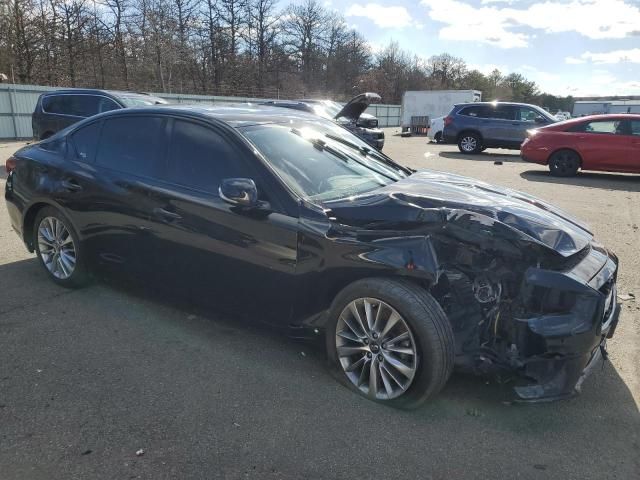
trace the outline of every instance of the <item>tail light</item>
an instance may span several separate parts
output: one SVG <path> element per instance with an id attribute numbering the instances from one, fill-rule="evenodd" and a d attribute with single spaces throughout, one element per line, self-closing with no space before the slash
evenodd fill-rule
<path id="1" fill-rule="evenodd" d="M 452 123 L 453 121 L 453 117 L 451 116 L 446 116 L 444 120 L 444 125 L 446 126 Z"/>
<path id="2" fill-rule="evenodd" d="M 17 160 L 15 157 L 11 156 L 6 160 L 5 167 L 6 171 L 8 174 L 15 170 L 17 164 Z"/>

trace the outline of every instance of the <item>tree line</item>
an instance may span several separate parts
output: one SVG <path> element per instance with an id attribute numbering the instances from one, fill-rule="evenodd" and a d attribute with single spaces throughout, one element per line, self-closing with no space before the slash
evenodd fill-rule
<path id="1" fill-rule="evenodd" d="M 462 59 L 445 53 L 425 59 L 405 52 L 393 41 L 377 52 L 359 32 L 347 26 L 343 17 L 313 0 L 279 9 L 276 0 L 0 0 L 0 72 L 16 83 L 58 86 L 104 88 L 157 92 L 290 98 L 305 96 L 322 96 L 343 100 L 363 91 L 376 91 L 386 103 L 399 103 L 404 90 L 443 89 L 475 89 L 483 91 L 483 98 L 537 103 L 552 109 L 569 109 L 573 99 L 541 94 L 537 85 L 518 73 L 504 74 L 496 69 L 488 75 L 468 67 Z"/>

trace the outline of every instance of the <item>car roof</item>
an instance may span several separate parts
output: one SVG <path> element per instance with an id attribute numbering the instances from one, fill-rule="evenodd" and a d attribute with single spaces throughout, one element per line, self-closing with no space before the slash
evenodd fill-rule
<path id="1" fill-rule="evenodd" d="M 514 102 L 468 102 L 464 103 L 459 103 L 454 106 L 475 106 L 473 105 L 490 106 L 502 105 L 513 106 L 534 107 L 540 109 L 543 108 L 536 105 L 524 103 Z"/>
<path id="2" fill-rule="evenodd" d="M 631 119 L 640 120 L 640 114 L 618 113 L 613 114 L 597 114 L 584 116 L 574 117 L 562 123 L 580 123 L 586 121 L 591 121 L 598 120 L 602 121 L 613 120 L 618 120 Z"/>
<path id="3" fill-rule="evenodd" d="M 44 96 L 64 94 L 93 95 L 104 95 L 116 97 L 129 97 L 152 98 L 159 98 L 157 96 L 142 92 L 141 92 L 110 90 L 94 89 L 86 89 L 75 88 L 71 89 L 59 89 L 43 93 Z"/>
<path id="4" fill-rule="evenodd" d="M 223 122 L 235 128 L 252 125 L 275 123 L 287 123 L 291 121 L 322 121 L 322 118 L 304 111 L 273 106 L 248 103 L 247 104 L 207 105 L 170 105 L 142 107 L 136 107 L 110 111 L 100 115 L 104 117 L 111 116 L 133 115 L 142 113 L 153 114 L 161 113 L 188 116 L 208 120 L 215 120 Z"/>

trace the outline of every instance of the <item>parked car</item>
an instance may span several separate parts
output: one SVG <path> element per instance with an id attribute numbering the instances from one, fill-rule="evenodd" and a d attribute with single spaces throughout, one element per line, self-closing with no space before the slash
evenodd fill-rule
<path id="1" fill-rule="evenodd" d="M 330 119 L 343 126 L 372 146 L 382 151 L 385 139 L 384 131 L 378 128 L 378 119 L 374 116 L 364 112 L 371 103 L 379 102 L 381 97 L 374 93 L 363 93 L 353 98 L 344 106 L 331 100 L 306 99 L 289 101 L 283 100 L 262 102 L 262 104 L 304 111 Z"/>
<path id="2" fill-rule="evenodd" d="M 443 135 L 442 137 L 444 126 L 444 121 L 445 117 L 438 117 L 430 120 L 430 126 L 428 131 L 427 136 L 432 142 L 439 143 L 443 142 Z"/>
<path id="3" fill-rule="evenodd" d="M 167 104 L 167 100 L 142 93 L 85 89 L 69 89 L 67 90 L 58 90 L 42 94 L 38 99 L 35 109 L 32 115 L 32 126 L 34 138 L 41 140 L 47 138 L 57 132 L 85 118 L 107 111 L 129 107 L 162 104 Z"/>
<path id="4" fill-rule="evenodd" d="M 571 119 L 571 114 L 568 112 L 558 111 L 555 115 L 556 119 L 559 121 L 564 121 L 570 119 Z"/>
<path id="5" fill-rule="evenodd" d="M 594 241 L 588 228 L 562 211 L 532 196 L 464 177 L 433 171 L 416 172 L 400 165 L 331 121 L 292 110 L 265 107 L 169 106 L 117 110 L 91 117 L 41 142 L 24 147 L 8 159 L 5 196 L 11 224 L 53 282 L 69 288 L 84 285 L 96 263 L 111 263 L 116 269 L 147 272 L 149 282 L 169 278 L 181 289 L 202 284 L 221 307 L 226 304 L 266 323 L 324 339 L 330 362 L 345 385 L 371 400 L 410 408 L 433 396 L 444 386 L 454 367 L 477 373 L 505 372 L 519 379 L 513 387 L 518 398 L 531 402 L 573 395 L 615 331 L 618 315 L 616 296 L 617 257 Z"/>
<path id="6" fill-rule="evenodd" d="M 531 130 L 521 149 L 521 156 L 525 161 L 548 165 L 551 174 L 558 176 L 575 176 L 579 169 L 634 173 L 640 173 L 640 116 L 633 114 L 607 114 L 581 117 L 546 127 Z"/>
<path id="7" fill-rule="evenodd" d="M 445 142 L 457 144 L 460 152 L 473 154 L 478 153 L 487 148 L 519 149 L 526 136 L 527 130 L 537 126 L 547 125 L 558 121 L 542 108 L 533 105 L 517 103 L 497 102 L 475 102 L 455 105 L 449 115 L 445 118 L 443 134 Z"/>

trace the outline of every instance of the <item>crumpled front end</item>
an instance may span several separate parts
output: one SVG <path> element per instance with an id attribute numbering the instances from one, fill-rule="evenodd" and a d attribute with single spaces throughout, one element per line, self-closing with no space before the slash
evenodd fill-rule
<path id="1" fill-rule="evenodd" d="M 515 347 L 518 351 L 517 366 L 520 382 L 514 389 L 520 400 L 529 401 L 550 400 L 571 396 L 578 391 L 586 375 L 604 354 L 606 359 L 606 339 L 613 336 L 620 312 L 616 297 L 617 257 L 600 246 L 591 245 L 582 259 L 571 270 L 557 271 L 531 267 L 526 272 L 519 299 L 520 304 L 514 312 L 513 322 Z"/>

